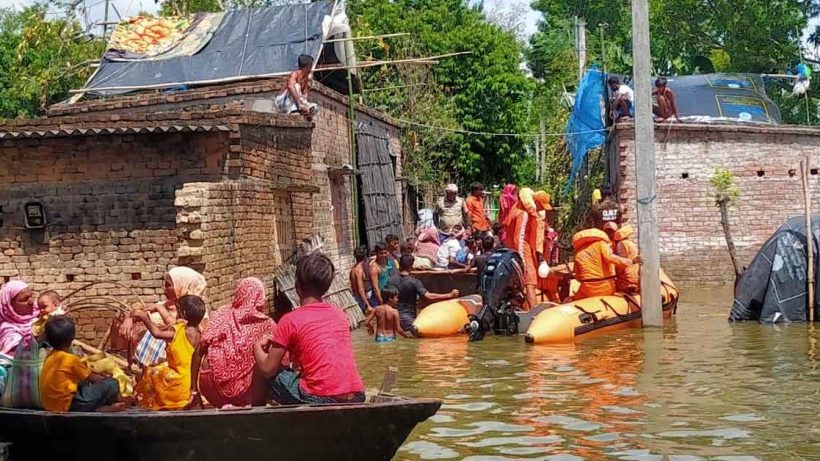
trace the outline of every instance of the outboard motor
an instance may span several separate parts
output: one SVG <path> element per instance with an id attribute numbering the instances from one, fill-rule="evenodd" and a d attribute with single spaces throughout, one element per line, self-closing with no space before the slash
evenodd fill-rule
<path id="1" fill-rule="evenodd" d="M 480 285 L 483 302 L 482 307 L 478 314 L 469 316 L 470 322 L 466 328 L 470 341 L 477 341 L 483 339 L 487 332 L 492 329 L 496 334 L 507 336 L 518 334 L 519 317 L 515 312 L 516 307 L 522 304 L 524 300 L 524 285 L 523 262 L 519 254 L 511 249 L 498 249 L 493 252 L 487 261 Z"/>

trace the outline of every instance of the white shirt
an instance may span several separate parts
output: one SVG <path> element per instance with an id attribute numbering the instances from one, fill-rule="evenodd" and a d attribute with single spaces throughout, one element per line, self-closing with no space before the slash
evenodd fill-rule
<path id="1" fill-rule="evenodd" d="M 439 248 L 437 252 L 436 265 L 437 268 L 446 269 L 449 267 L 450 258 L 455 258 L 461 247 L 459 240 L 454 238 L 450 238 L 443 243 Z"/>
<path id="2" fill-rule="evenodd" d="M 634 92 L 629 86 L 625 84 L 621 84 L 617 91 L 615 93 L 615 100 L 622 97 L 631 103 L 634 102 Z"/>

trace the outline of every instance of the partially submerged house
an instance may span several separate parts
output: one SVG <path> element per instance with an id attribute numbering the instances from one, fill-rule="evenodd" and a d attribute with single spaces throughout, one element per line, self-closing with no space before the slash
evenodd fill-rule
<path id="1" fill-rule="evenodd" d="M 40 289 L 48 287 L 64 294 L 93 281 L 117 282 L 134 290 L 146 301 L 156 301 L 162 293 L 162 274 L 173 265 L 188 265 L 201 271 L 208 279 L 207 300 L 212 308 L 228 303 L 239 278 L 259 276 L 272 291 L 274 273 L 290 258 L 298 241 L 318 235 L 324 237 L 324 249 L 344 277 L 352 262 L 352 253 L 362 221 L 360 242 L 370 242 L 401 230 L 401 154 L 398 123 L 385 115 L 354 103 L 356 149 L 351 149 L 351 101 L 338 91 L 347 80 L 332 72 L 318 74 L 337 89 L 316 82 L 310 96 L 321 108 L 312 123 L 299 116 L 272 113 L 272 100 L 282 89 L 281 77 L 294 68 L 298 54 L 307 53 L 319 58 L 319 66 L 354 62 L 343 41 L 326 43 L 329 39 L 350 36 L 343 10 L 337 11 L 334 3 L 319 3 L 233 12 L 191 21 L 184 34 L 158 54 L 108 53 L 82 92 L 83 99 L 53 106 L 45 118 L 7 121 L 0 126 L 0 283 L 20 277 Z M 78 328 L 81 339 L 100 336 L 110 325 L 106 314 L 84 318 Z M 130 290 L 102 285 L 89 293 L 130 296 Z"/>

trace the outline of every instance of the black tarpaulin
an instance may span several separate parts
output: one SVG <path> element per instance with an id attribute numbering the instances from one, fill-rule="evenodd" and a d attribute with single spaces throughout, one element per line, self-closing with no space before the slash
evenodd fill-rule
<path id="1" fill-rule="evenodd" d="M 735 291 L 735 297 L 729 318 L 733 321 L 754 320 L 770 323 L 785 321 L 802 322 L 807 321 L 807 262 L 805 217 L 794 217 L 781 226 L 760 250 L 737 284 Z M 818 244 L 820 244 L 820 216 L 813 216 L 812 227 L 815 269 L 815 278 L 818 278 Z M 815 301 L 815 318 L 820 318 L 817 306 Z M 815 300 L 819 299 L 816 293 Z"/>
<path id="2" fill-rule="evenodd" d="M 335 14 L 344 16 L 344 11 L 338 8 L 334 11 L 334 2 L 318 2 L 265 8 L 227 11 L 207 44 L 196 54 L 165 59 L 114 61 L 103 58 L 99 68 L 87 83 L 85 89 L 88 93 L 104 95 L 144 89 L 168 88 L 180 86 L 229 82 L 248 78 L 284 75 L 295 69 L 298 56 L 305 53 L 318 59 Z"/>
<path id="3" fill-rule="evenodd" d="M 763 78 L 759 75 L 749 74 L 703 74 L 698 75 L 667 77 L 667 85 L 674 93 L 679 115 L 683 121 L 695 123 L 750 123 L 779 125 L 780 121 L 780 110 L 766 94 Z M 632 77 L 623 77 L 629 85 L 633 85 Z"/>

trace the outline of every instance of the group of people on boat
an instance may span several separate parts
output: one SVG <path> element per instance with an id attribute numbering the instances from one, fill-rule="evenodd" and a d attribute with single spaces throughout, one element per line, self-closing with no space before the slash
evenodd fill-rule
<path id="1" fill-rule="evenodd" d="M 36 296 L 31 287 L 21 280 L 8 281 L 0 289 L 0 359 L 0 377 L 21 375 L 22 371 L 34 375 L 24 379 L 10 379 L 3 390 L 4 395 L 38 393 L 37 404 L 23 404 L 57 412 L 118 410 L 134 405 L 149 410 L 176 410 L 200 407 L 205 401 L 215 408 L 265 405 L 269 403 L 296 404 L 364 402 L 364 386 L 355 361 L 347 318 L 343 311 L 322 300 L 336 275 L 333 263 L 321 253 L 312 253 L 297 260 L 295 287 L 301 306 L 281 317 L 278 323 L 264 313 L 266 294 L 262 281 L 253 277 L 242 279 L 237 285 L 232 302 L 210 313 L 203 297 L 207 283 L 204 277 L 189 267 L 174 267 L 164 277 L 166 301 L 131 311 L 114 332 L 121 342 L 137 344 L 128 362 L 139 368 L 134 397 L 125 396 L 123 386 L 116 380 L 92 370 L 93 366 L 74 349 L 77 326 L 57 295 L 51 291 Z M 43 360 L 17 360 L 29 349 L 49 351 Z M 43 333 L 35 332 L 35 323 L 44 320 Z"/>

